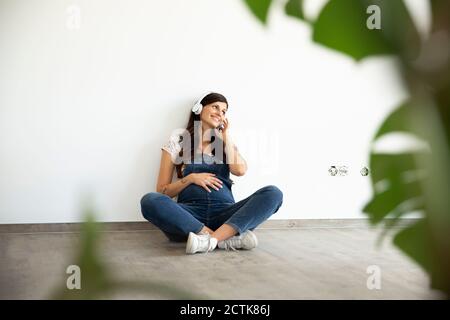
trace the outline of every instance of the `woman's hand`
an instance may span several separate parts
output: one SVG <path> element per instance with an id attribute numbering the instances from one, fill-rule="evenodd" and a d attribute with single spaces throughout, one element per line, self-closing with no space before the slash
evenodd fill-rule
<path id="1" fill-rule="evenodd" d="M 223 126 L 223 129 L 221 130 L 217 130 L 216 133 L 221 140 L 226 144 L 227 135 L 229 127 L 229 122 L 227 118 L 224 118 L 224 121 L 222 122 Z"/>
<path id="2" fill-rule="evenodd" d="M 247 170 L 247 165 L 245 160 L 243 159 L 233 141 L 228 133 L 229 126 L 229 122 L 227 118 L 224 121 L 224 128 L 221 133 L 221 138 L 224 144 L 224 148 L 227 158 L 227 162 L 229 166 L 231 173 L 237 176 L 243 176 Z"/>
<path id="3" fill-rule="evenodd" d="M 211 192 L 211 190 L 207 187 L 209 186 L 215 189 L 215 190 L 219 190 L 219 188 L 222 188 L 222 181 L 214 176 L 216 175 L 212 173 L 192 173 L 188 175 L 190 176 L 191 182 L 197 185 L 202 187 L 209 192 Z"/>
<path id="4" fill-rule="evenodd" d="M 229 129 L 229 122 L 227 118 L 225 118 L 223 122 L 223 125 L 224 127 L 222 131 L 222 134 L 226 134 L 228 129 Z"/>

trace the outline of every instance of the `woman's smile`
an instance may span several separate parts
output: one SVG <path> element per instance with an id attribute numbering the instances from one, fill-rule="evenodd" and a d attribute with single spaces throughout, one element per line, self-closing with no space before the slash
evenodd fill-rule
<path id="1" fill-rule="evenodd" d="M 221 120 L 221 118 L 219 116 L 211 115 L 211 118 L 218 122 L 222 121 Z"/>

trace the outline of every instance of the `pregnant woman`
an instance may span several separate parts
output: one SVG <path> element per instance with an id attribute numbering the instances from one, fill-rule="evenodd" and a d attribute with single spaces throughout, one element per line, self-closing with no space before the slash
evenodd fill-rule
<path id="1" fill-rule="evenodd" d="M 186 253 L 209 252 L 217 247 L 221 249 L 254 249 L 258 243 L 257 238 L 253 230 L 278 210 L 282 204 L 283 198 L 282 192 L 275 186 L 271 185 L 261 188 L 245 199 L 235 203 L 232 191 L 233 182 L 230 178 L 230 173 L 237 176 L 244 176 L 248 166 L 229 136 L 229 122 L 226 116 L 228 109 L 227 99 L 219 93 L 208 93 L 200 98 L 192 108 L 186 130 L 181 134 L 173 135 L 162 148 L 161 160 L 156 192 L 147 193 L 141 200 L 141 209 L 144 217 L 159 228 L 171 241 L 187 241 Z M 173 171 L 176 170 L 178 180 L 172 183 Z M 176 203 L 172 198 L 177 197 Z"/>

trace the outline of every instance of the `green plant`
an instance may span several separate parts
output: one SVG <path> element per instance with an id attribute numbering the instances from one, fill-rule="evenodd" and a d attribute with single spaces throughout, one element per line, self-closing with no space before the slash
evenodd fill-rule
<path id="1" fill-rule="evenodd" d="M 370 157 L 371 177 L 373 196 L 363 209 L 373 225 L 383 224 L 385 231 L 397 232 L 394 237 L 394 244 L 422 267 L 430 276 L 432 286 L 450 296 L 450 173 L 448 167 L 450 163 L 450 111 L 450 0 L 429 0 L 432 19 L 431 32 L 422 40 L 403 0 L 329 0 L 314 21 L 305 17 L 302 0 L 287 0 L 285 6 L 285 14 L 309 24 L 313 28 L 312 41 L 347 55 L 358 61 L 374 55 L 394 55 L 397 59 L 397 70 L 409 91 L 410 97 L 390 114 L 379 127 L 372 140 L 372 146 L 381 138 L 393 132 L 402 132 L 410 134 L 425 142 L 429 148 L 406 153 L 384 154 L 371 150 Z M 267 22 L 272 0 L 244 0 L 245 4 L 263 24 Z M 370 29 L 365 25 L 369 15 L 366 9 L 371 5 L 377 5 L 380 10 L 381 29 Z M 423 211 L 423 218 L 403 229 L 393 228 L 400 218 L 413 211 Z"/>
<path id="2" fill-rule="evenodd" d="M 206 299 L 176 287 L 168 285 L 160 281 L 156 281 L 151 279 L 144 279 L 141 281 L 133 281 L 118 279 L 114 276 L 110 267 L 102 261 L 98 246 L 101 244 L 101 225 L 95 222 L 93 209 L 85 209 L 85 221 L 82 225 L 80 236 L 80 245 L 78 249 L 78 255 L 75 259 L 75 264 L 81 271 L 81 288 L 69 290 L 66 286 L 66 281 L 57 287 L 50 295 L 50 299 L 65 300 L 80 300 L 103 299 L 111 298 L 113 294 L 120 293 L 138 292 L 145 294 L 154 294 L 174 299 Z"/>

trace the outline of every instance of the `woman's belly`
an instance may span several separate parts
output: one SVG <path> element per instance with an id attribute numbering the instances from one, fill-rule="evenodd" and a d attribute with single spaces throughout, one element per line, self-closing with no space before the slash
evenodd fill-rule
<path id="1" fill-rule="evenodd" d="M 178 194 L 178 198 L 177 202 L 184 203 L 212 204 L 217 203 L 235 203 L 234 198 L 230 189 L 223 183 L 223 187 L 216 190 L 209 186 L 210 192 L 209 192 L 202 187 L 195 184 L 190 184 Z"/>

